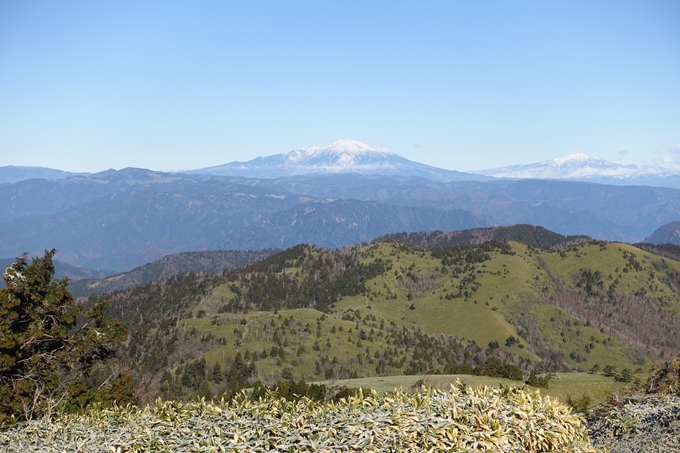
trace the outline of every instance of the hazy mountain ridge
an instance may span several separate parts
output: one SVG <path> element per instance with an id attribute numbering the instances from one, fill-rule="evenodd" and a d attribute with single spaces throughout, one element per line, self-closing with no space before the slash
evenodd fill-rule
<path id="1" fill-rule="evenodd" d="M 680 245 L 680 221 L 674 221 L 663 225 L 653 232 L 649 237 L 645 238 L 643 242 L 654 244 L 662 244 L 666 243 Z"/>
<path id="2" fill-rule="evenodd" d="M 239 246 L 253 247 L 264 242 L 273 247 L 284 248 L 303 243 L 309 243 L 324 247 L 335 248 L 371 240 L 378 236 L 392 232 L 402 231 L 415 232 L 434 228 L 447 229 L 464 229 L 479 226 L 493 225 L 494 221 L 486 217 L 469 211 L 459 210 L 445 211 L 416 207 L 396 206 L 380 202 L 351 200 L 336 200 L 332 202 L 307 203 L 299 205 L 289 210 L 277 212 L 250 228 L 241 230 L 218 244 L 222 248 L 230 248 Z"/>
<path id="3" fill-rule="evenodd" d="M 28 249 L 34 253 L 48 247 L 57 248 L 60 258 L 81 266 L 114 269 L 130 269 L 168 254 L 195 250 L 280 248 L 302 242 L 316 242 L 323 246 L 338 247 L 397 231 L 427 228 L 429 224 L 422 219 L 430 219 L 436 228 L 463 228 L 492 225 L 492 221 L 482 216 L 463 211 L 447 212 L 423 208 L 398 207 L 376 202 L 340 201 L 334 203 L 293 195 L 279 195 L 257 188 L 219 185 L 222 196 L 216 196 L 212 188 L 194 187 L 180 193 L 130 192 L 112 195 L 80 207 L 38 218 L 23 218 L 4 224 L 0 232 L 0 255 L 17 255 Z M 370 229 L 343 228 L 353 223 L 360 224 Z M 326 216 L 333 214 L 335 220 L 330 222 Z"/>
<path id="4" fill-rule="evenodd" d="M 190 252 L 168 255 L 127 272 L 113 276 L 83 279 L 70 284 L 69 291 L 76 297 L 86 296 L 93 293 L 110 293 L 123 290 L 156 281 L 167 279 L 178 274 L 199 273 L 212 273 L 221 274 L 224 270 L 238 268 L 267 257 L 279 251 L 274 249 L 266 249 L 257 251 L 227 250 L 222 250 Z"/>
<path id="5" fill-rule="evenodd" d="M 57 248 L 59 259 L 85 267 L 93 267 L 120 271 L 133 268 L 172 253 L 209 249 L 228 235 L 278 210 L 287 209 L 301 202 L 300 197 L 280 195 L 257 188 L 218 184 L 210 181 L 201 185 L 174 192 L 133 191 L 114 194 L 83 205 L 42 217 L 25 217 L 3 224 L 0 230 L 0 254 L 7 256 L 20 254 L 26 251 L 37 253 L 46 248 Z"/>
<path id="6" fill-rule="evenodd" d="M 254 184 L 312 196 L 342 199 L 349 198 L 380 201 L 399 205 L 427 207 L 446 210 L 453 209 L 469 210 L 491 217 L 499 224 L 510 224 L 525 223 L 539 225 L 566 235 L 586 234 L 600 239 L 638 242 L 662 224 L 680 217 L 680 191 L 675 189 L 634 186 L 616 186 L 582 182 L 526 180 L 510 181 L 463 181 L 443 183 L 419 178 L 353 175 L 334 175 L 329 177 L 309 176 L 271 180 L 248 180 L 247 184 Z"/>
<path id="7" fill-rule="evenodd" d="M 110 170 L 90 175 L 69 177 L 56 180 L 40 179 L 31 179 L 0 187 L 0 223 L 28 216 L 39 216 L 64 211 L 113 194 L 131 191 L 148 190 L 163 192 L 171 192 L 205 182 L 208 178 L 180 174 L 166 173 L 134 168 L 127 168 L 120 170 Z"/>
<path id="8" fill-rule="evenodd" d="M 0 166 L 0 184 L 10 184 L 29 179 L 61 179 L 74 176 L 82 176 L 89 175 L 89 173 L 77 173 L 44 167 L 28 166 L 17 166 L 9 165 L 9 166 Z"/>

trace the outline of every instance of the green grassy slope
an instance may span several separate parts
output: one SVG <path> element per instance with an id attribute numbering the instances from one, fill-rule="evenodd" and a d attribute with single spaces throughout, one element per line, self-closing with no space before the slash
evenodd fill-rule
<path id="1" fill-rule="evenodd" d="M 627 369 L 641 373 L 659 356 L 680 348 L 680 297 L 680 263 L 625 244 L 590 242 L 552 250 L 537 249 L 520 243 L 491 242 L 477 246 L 423 249 L 387 240 L 361 247 L 350 247 L 337 252 L 300 245 L 232 273 L 183 304 L 181 309 L 158 307 L 158 313 L 172 313 L 165 324 L 133 326 L 137 343 L 128 363 L 137 368 L 154 356 L 164 356 L 164 362 L 145 365 L 150 388 L 160 387 L 170 396 L 198 390 L 200 385 L 214 393 L 225 387 L 223 378 L 210 379 L 216 370 L 228 377 L 239 375 L 232 368 L 246 369 L 247 380 L 261 379 L 265 384 L 288 378 L 315 380 L 414 374 L 451 374 L 512 364 L 524 369 L 580 370 Z M 159 345 L 154 354 L 140 353 L 151 343 Z M 125 301 L 114 297 L 114 305 Z"/>
<path id="2" fill-rule="evenodd" d="M 488 387 L 511 386 L 520 387 L 524 384 L 514 380 L 484 376 L 466 375 L 412 375 L 410 376 L 387 376 L 338 380 L 319 381 L 322 384 L 340 386 L 345 386 L 351 388 L 371 388 L 380 393 L 390 392 L 398 389 L 405 391 L 416 390 L 418 383 L 430 388 L 449 389 L 459 381 L 470 387 Z M 548 388 L 537 389 L 541 394 L 560 399 L 564 403 L 570 398 L 575 400 L 588 396 L 592 404 L 603 401 L 613 392 L 623 387 L 625 383 L 617 382 L 600 374 L 576 373 L 557 373 L 549 383 Z M 531 390 L 537 390 L 530 386 L 526 387 Z"/>

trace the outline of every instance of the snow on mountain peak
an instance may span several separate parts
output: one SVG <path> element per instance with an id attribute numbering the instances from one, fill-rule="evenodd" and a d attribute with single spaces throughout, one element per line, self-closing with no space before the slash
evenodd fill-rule
<path id="1" fill-rule="evenodd" d="M 353 140 L 346 139 L 342 140 L 338 140 L 330 145 L 318 149 L 320 153 L 325 152 L 356 154 L 374 153 L 376 152 L 382 154 L 394 154 L 386 148 L 380 147 L 373 147 L 364 143 Z"/>
<path id="2" fill-rule="evenodd" d="M 316 146 L 312 146 L 303 148 L 291 151 L 285 154 L 286 159 L 294 164 L 296 164 L 317 152 L 320 148 Z"/>
<path id="3" fill-rule="evenodd" d="M 286 160 L 293 165 L 308 165 L 314 163 L 315 166 L 320 164 L 325 167 L 334 167 L 339 168 L 356 166 L 360 164 L 363 160 L 377 157 L 396 156 L 396 154 L 383 147 L 371 146 L 358 141 L 345 139 L 346 140 L 339 140 L 329 145 L 323 147 L 313 146 L 292 151 L 285 154 Z"/>
<path id="4" fill-rule="evenodd" d="M 590 161 L 600 161 L 601 159 L 590 157 L 583 153 L 573 153 L 566 156 L 554 159 L 550 162 L 552 162 L 559 166 L 568 163 L 576 163 L 574 162 L 582 163 Z"/>
<path id="5" fill-rule="evenodd" d="M 645 167 L 633 164 L 626 165 L 610 162 L 600 158 L 587 156 L 583 153 L 574 153 L 563 157 L 532 164 L 511 166 L 480 171 L 479 173 L 490 176 L 509 178 L 561 179 L 588 180 L 595 180 L 599 178 L 608 178 L 616 180 L 622 180 L 628 178 L 637 178 L 665 173 L 662 169 Z"/>
<path id="6" fill-rule="evenodd" d="M 366 144 L 355 140 L 343 139 L 322 147 L 311 146 L 273 155 L 256 158 L 246 162 L 233 162 L 214 167 L 196 170 L 192 172 L 197 174 L 232 175 L 261 178 L 275 178 L 299 175 L 337 175 L 344 174 L 367 175 L 384 175 L 404 177 L 417 177 L 441 181 L 489 179 L 478 175 L 473 175 L 442 169 L 411 161 L 381 146 Z"/>

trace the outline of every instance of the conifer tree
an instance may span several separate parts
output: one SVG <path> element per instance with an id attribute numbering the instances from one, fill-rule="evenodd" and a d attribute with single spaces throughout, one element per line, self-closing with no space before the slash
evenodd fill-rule
<path id="1" fill-rule="evenodd" d="M 3 278 L 7 287 L 0 289 L 0 425 L 23 419 L 28 420 L 49 412 L 68 402 L 70 389 L 87 387 L 87 379 L 95 369 L 114 355 L 114 345 L 123 341 L 127 335 L 125 327 L 106 313 L 108 301 L 96 300 L 82 318 L 82 307 L 77 305 L 68 290 L 68 279 L 55 280 L 52 258 L 57 250 L 45 251 L 44 257 L 35 257 L 29 265 L 26 255 L 19 258 L 4 271 Z"/>

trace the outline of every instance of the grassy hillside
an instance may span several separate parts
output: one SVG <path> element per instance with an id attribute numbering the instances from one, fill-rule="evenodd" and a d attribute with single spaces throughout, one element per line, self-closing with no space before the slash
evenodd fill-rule
<path id="1" fill-rule="evenodd" d="M 159 393 L 167 397 L 184 398 L 194 394 L 212 395 L 257 379 L 269 384 L 282 379 L 318 380 L 399 375 L 446 374 L 471 374 L 522 379 L 522 371 L 591 371 L 599 376 L 604 372 L 611 383 L 615 377 L 625 380 L 645 371 L 654 359 L 680 349 L 680 298 L 680 263 L 625 244 L 590 242 L 553 249 L 539 249 L 519 243 L 494 241 L 472 246 L 419 248 L 389 239 L 334 251 L 299 245 L 223 276 L 182 276 L 113 294 L 112 312 L 131 327 L 132 336 L 123 356 L 123 365 L 134 370 L 148 399 Z"/>
<path id="2" fill-rule="evenodd" d="M 431 388 L 447 390 L 461 382 L 471 388 L 509 386 L 520 387 L 524 384 L 515 380 L 493 377 L 469 375 L 406 375 L 402 376 L 388 376 L 359 378 L 353 379 L 321 381 L 321 384 L 340 386 L 345 386 L 349 388 L 371 388 L 380 393 L 392 392 L 396 389 L 407 391 L 416 390 L 421 385 Z M 556 398 L 563 402 L 588 398 L 592 405 L 603 401 L 615 391 L 628 384 L 615 381 L 600 374 L 576 373 L 556 373 L 549 383 L 548 388 L 535 388 L 531 386 L 525 387 L 530 390 L 540 390 L 541 394 Z"/>

